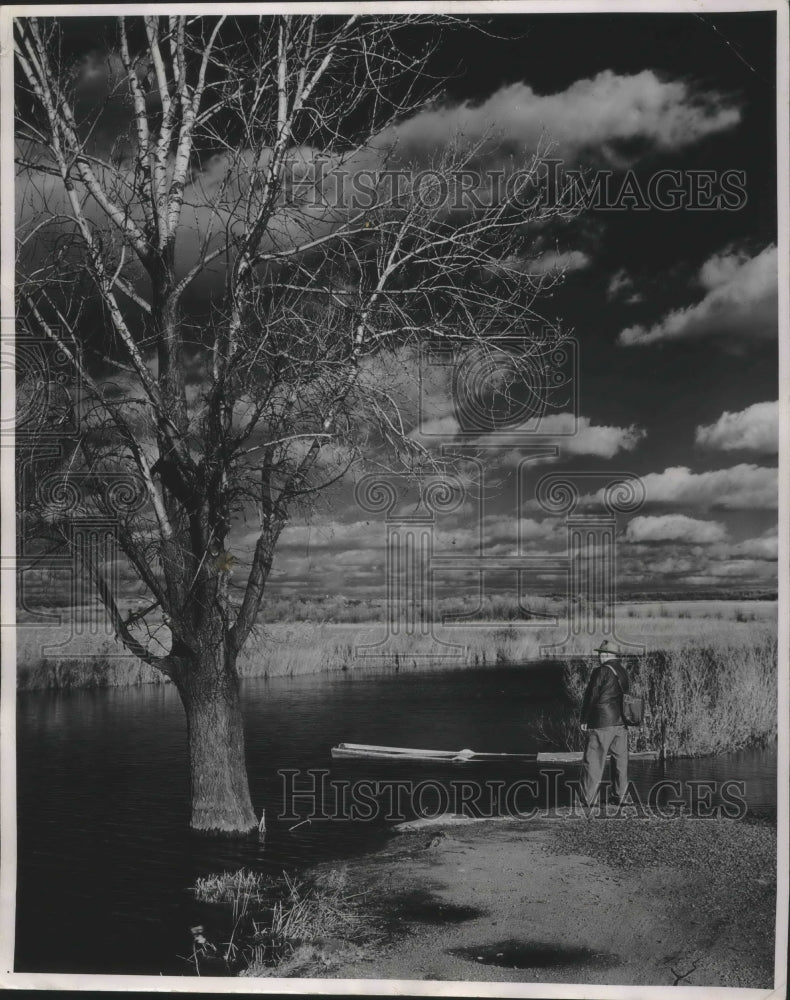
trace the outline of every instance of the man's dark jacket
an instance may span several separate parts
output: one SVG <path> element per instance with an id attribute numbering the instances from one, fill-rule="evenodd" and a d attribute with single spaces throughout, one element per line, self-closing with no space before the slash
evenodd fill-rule
<path id="1" fill-rule="evenodd" d="M 619 661 L 614 659 L 595 667 L 588 683 L 583 699 L 581 711 L 581 722 L 586 723 L 589 728 L 601 728 L 626 724 L 622 714 L 622 693 L 629 693 L 630 686 L 627 671 Z M 620 684 L 614 674 L 612 668 L 616 669 Z"/>

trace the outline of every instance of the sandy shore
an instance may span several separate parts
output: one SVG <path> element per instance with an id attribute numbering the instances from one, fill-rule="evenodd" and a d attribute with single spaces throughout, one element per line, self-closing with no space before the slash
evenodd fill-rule
<path id="1" fill-rule="evenodd" d="M 299 951 L 275 975 L 416 980 L 674 985 L 745 987 L 771 987 L 774 969 L 775 829 L 768 824 L 723 820 L 556 817 L 431 827 L 395 836 L 384 849 L 349 865 L 349 892 L 362 893 L 367 941 L 329 940 Z"/>

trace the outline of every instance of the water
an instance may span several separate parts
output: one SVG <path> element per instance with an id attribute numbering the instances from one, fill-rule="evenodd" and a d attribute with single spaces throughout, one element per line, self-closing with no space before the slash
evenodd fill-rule
<path id="1" fill-rule="evenodd" d="M 303 790 L 310 780 L 306 769 L 323 769 L 332 794 L 342 780 L 422 779 L 433 784 L 425 789 L 423 807 L 433 811 L 440 804 L 436 787 L 451 789 L 472 776 L 485 783 L 537 777 L 537 765 L 502 766 L 394 765 L 330 760 L 330 747 L 342 741 L 521 753 L 542 748 L 535 726 L 540 713 L 561 705 L 560 671 L 550 665 L 360 677 L 349 674 L 244 682 L 243 695 L 251 791 L 256 812 L 266 806 L 267 836 L 264 844 L 195 838 L 188 834 L 185 721 L 177 694 L 169 686 L 21 695 L 18 701 L 18 875 L 16 965 L 17 971 L 164 974 L 189 974 L 190 927 L 201 922 L 210 931 L 217 912 L 196 902 L 188 888 L 198 876 L 244 866 L 275 873 L 324 860 L 341 860 L 377 846 L 387 837 L 388 821 L 379 812 L 369 821 L 315 819 L 292 830 L 298 820 L 280 820 L 285 786 L 280 769 L 297 769 L 296 788 Z M 684 780 L 743 780 L 749 810 L 775 815 L 776 751 L 756 751 L 710 759 L 669 763 L 664 773 L 656 762 L 632 762 L 631 775 L 642 794 L 660 777 Z M 539 788 L 538 799 L 563 799 L 552 778 Z M 335 814 L 339 799 L 330 793 L 316 809 Z M 393 799 L 407 816 L 413 814 L 414 800 L 409 796 Z M 311 811 L 304 797 L 292 806 L 300 820 Z M 524 809 L 532 800 L 529 795 L 517 803 Z"/>

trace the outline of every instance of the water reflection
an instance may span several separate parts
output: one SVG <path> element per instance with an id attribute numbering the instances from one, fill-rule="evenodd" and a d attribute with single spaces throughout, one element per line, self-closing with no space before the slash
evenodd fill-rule
<path id="1" fill-rule="evenodd" d="M 205 840 L 189 837 L 184 719 L 178 696 L 169 686 L 20 696 L 18 703 L 18 904 L 16 966 L 19 971 L 189 973 L 177 956 L 190 951 L 189 927 L 201 922 L 210 929 L 214 914 L 194 901 L 188 889 L 198 875 L 244 866 L 276 872 L 322 860 L 348 857 L 379 844 L 387 834 L 387 821 L 380 811 L 365 823 L 315 818 L 309 823 L 278 819 L 286 787 L 279 770 L 296 770 L 300 789 L 309 783 L 308 769 L 325 769 L 328 782 L 430 780 L 446 786 L 472 776 L 481 783 L 537 778 L 536 765 L 467 767 L 392 765 L 330 760 L 330 746 L 342 741 L 521 753 L 542 748 L 535 728 L 540 715 L 563 701 L 559 672 L 548 664 L 532 668 L 502 668 L 360 677 L 351 673 L 327 677 L 246 681 L 243 694 L 251 791 L 256 810 L 267 809 L 266 843 Z M 642 795 L 661 777 L 689 780 L 743 780 L 749 810 L 775 815 L 775 751 L 766 749 L 694 761 L 632 763 L 632 777 Z M 563 781 L 547 782 L 549 800 L 563 800 Z M 294 805 L 300 820 L 312 810 L 305 798 Z M 325 809 L 335 815 L 334 792 Z M 551 768 L 572 777 L 576 769 Z"/>

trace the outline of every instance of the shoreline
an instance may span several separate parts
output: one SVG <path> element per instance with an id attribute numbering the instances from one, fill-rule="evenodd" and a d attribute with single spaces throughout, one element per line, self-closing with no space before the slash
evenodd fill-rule
<path id="1" fill-rule="evenodd" d="M 568 622 L 561 617 L 557 626 L 527 625 L 505 621 L 448 628 L 435 626 L 466 653 L 449 657 L 442 643 L 403 639 L 386 656 L 358 655 L 360 643 L 380 641 L 386 629 L 381 622 L 349 623 L 280 622 L 263 626 L 262 637 L 245 648 L 238 662 L 239 679 L 290 677 L 340 673 L 363 676 L 381 674 L 495 666 L 512 666 L 552 661 L 552 656 L 541 656 L 541 647 L 557 642 Z M 154 668 L 127 654 L 112 638 L 98 634 L 69 639 L 69 628 L 24 627 L 18 629 L 17 692 L 54 691 L 169 684 L 169 679 Z M 620 626 L 628 641 L 640 643 L 647 651 L 668 653 L 686 647 L 746 647 L 776 634 L 776 602 L 761 602 L 771 614 L 745 621 L 740 602 L 723 602 L 719 617 L 691 616 L 683 611 L 667 616 L 627 617 L 636 606 L 623 605 L 620 609 Z M 562 649 L 556 660 L 571 656 L 590 657 L 590 642 L 578 637 Z"/>
<path id="2" fill-rule="evenodd" d="M 349 895 L 361 894 L 360 919 L 371 930 L 364 935 L 305 942 L 277 968 L 253 968 L 244 975 L 357 979 L 581 983 L 616 985 L 682 985 L 766 988 L 773 987 L 776 827 L 765 820 L 618 818 L 557 817 L 551 819 L 491 821 L 433 826 L 399 833 L 382 848 L 349 862 L 345 870 Z M 326 877 L 332 866 L 313 868 L 315 878 Z"/>

